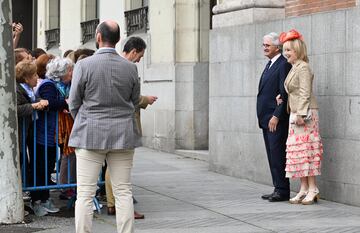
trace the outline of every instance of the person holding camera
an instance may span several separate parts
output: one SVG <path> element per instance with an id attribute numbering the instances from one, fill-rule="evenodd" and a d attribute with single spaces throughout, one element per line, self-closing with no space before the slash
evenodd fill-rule
<path id="1" fill-rule="evenodd" d="M 18 43 L 20 38 L 20 36 L 23 30 L 23 25 L 20 23 L 15 23 L 15 21 L 12 25 L 13 37 L 13 47 L 16 48 L 17 48 Z"/>

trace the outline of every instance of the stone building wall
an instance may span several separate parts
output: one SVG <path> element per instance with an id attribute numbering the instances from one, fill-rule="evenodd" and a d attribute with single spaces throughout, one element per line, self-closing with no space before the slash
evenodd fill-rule
<path id="1" fill-rule="evenodd" d="M 285 19 L 239 25 L 213 28 L 210 33 L 210 38 L 209 129 L 209 159 L 210 169 L 217 172 L 262 183 L 271 184 L 270 173 L 261 131 L 258 127 L 256 113 L 256 98 L 260 76 L 266 62 L 261 46 L 263 35 L 273 31 L 278 32 L 286 31 L 295 28 L 302 33 L 307 44 L 310 56 L 310 63 L 315 75 L 314 89 L 320 108 L 320 124 L 325 150 L 323 161 L 322 174 L 319 179 L 320 190 L 322 197 L 326 199 L 360 206 L 360 127 L 360 68 L 358 64 L 360 60 L 360 45 L 357 40 L 360 36 L 360 7 Z M 292 182 L 293 191 L 298 189 L 298 183 Z"/>

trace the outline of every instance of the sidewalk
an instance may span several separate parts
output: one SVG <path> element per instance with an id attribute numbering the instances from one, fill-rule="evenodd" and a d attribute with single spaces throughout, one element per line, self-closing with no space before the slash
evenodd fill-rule
<path id="1" fill-rule="evenodd" d="M 208 171 L 208 166 L 206 162 L 183 157 L 178 155 L 159 152 L 144 148 L 136 149 L 133 174 L 134 194 L 139 203 L 134 206 L 136 210 L 145 214 L 145 220 L 136 220 L 135 233 L 234 233 L 247 232 L 251 233 L 280 232 L 309 233 L 332 232 L 337 233 L 341 232 L 354 233 L 360 232 L 360 208 L 322 200 L 317 204 L 309 206 L 293 205 L 286 202 L 276 203 L 271 203 L 260 198 L 261 194 L 272 192 L 272 187 L 214 173 Z M 11 227 L 0 227 L 0 232 L 7 232 L 70 233 L 74 232 L 74 218 L 47 217 L 37 218 L 24 229 L 24 225 L 17 225 L 18 231 L 10 231 Z M 106 211 L 104 207 L 101 215 L 95 214 L 93 228 L 93 232 L 105 233 L 116 232 L 115 216 L 106 216 Z"/>

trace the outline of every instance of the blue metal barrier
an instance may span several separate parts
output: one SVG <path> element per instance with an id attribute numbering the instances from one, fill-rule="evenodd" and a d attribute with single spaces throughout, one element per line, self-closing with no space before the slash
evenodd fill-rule
<path id="1" fill-rule="evenodd" d="M 53 155 L 48 155 L 48 142 L 47 138 L 48 134 L 48 113 L 44 111 L 45 131 L 44 139 L 45 153 L 45 185 L 37 185 L 37 166 L 36 168 L 37 160 L 37 134 L 36 125 L 37 113 L 35 110 L 32 117 L 33 121 L 33 158 L 28 156 L 27 149 L 27 142 L 26 121 L 24 117 L 21 128 L 22 134 L 22 143 L 21 147 L 22 155 L 22 169 L 21 167 L 22 175 L 22 187 L 23 191 L 34 191 L 54 189 L 58 189 L 77 188 L 77 183 L 72 181 L 71 177 L 70 164 L 70 157 L 67 158 L 68 165 L 67 170 L 67 184 L 60 184 L 59 175 L 60 168 L 59 164 L 60 160 L 59 151 L 59 123 L 58 125 L 59 117 L 57 112 L 56 115 L 55 135 L 56 162 L 55 166 L 56 170 L 56 184 L 49 184 L 48 181 L 48 156 L 55 156 Z M 33 159 L 33 180 L 32 184 L 28 184 L 27 179 L 27 170 L 28 168 L 27 164 Z M 100 213 L 100 206 L 98 201 L 94 196 L 94 203 L 98 212 Z M 68 207 L 71 207 L 76 198 L 77 197 L 73 197 L 69 202 Z M 101 172 L 100 172 L 98 185 L 103 185 L 105 181 L 101 181 Z"/>

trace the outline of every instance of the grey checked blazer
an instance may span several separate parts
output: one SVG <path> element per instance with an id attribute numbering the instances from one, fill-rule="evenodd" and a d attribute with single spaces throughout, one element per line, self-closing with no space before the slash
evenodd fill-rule
<path id="1" fill-rule="evenodd" d="M 99 50 L 92 56 L 81 60 L 75 65 L 69 99 L 69 109 L 74 119 L 74 123 L 69 142 L 69 146 L 77 148 L 88 149 L 110 150 L 119 149 L 132 149 L 141 145 L 140 138 L 136 126 L 134 118 L 135 108 L 138 105 L 140 93 L 140 87 L 136 65 L 128 61 L 122 57 L 113 49 L 106 48 Z"/>

